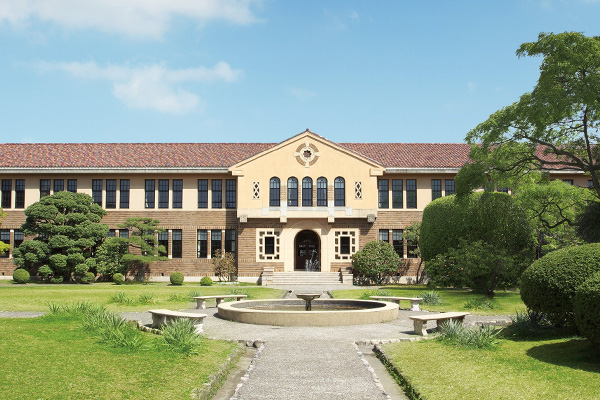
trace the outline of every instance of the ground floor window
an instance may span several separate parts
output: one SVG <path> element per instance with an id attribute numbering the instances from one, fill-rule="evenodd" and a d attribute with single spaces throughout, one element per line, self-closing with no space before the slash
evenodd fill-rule
<path id="1" fill-rule="evenodd" d="M 234 257 L 235 259 L 236 255 L 236 233 L 235 229 L 227 229 L 229 230 L 225 230 L 225 252 L 227 252 L 231 253 Z"/>
<path id="2" fill-rule="evenodd" d="M 7 245 L 10 245 L 10 230 L 6 229 L 0 229 L 0 241 Z M 0 253 L 0 258 L 8 258 L 9 256 L 9 252 L 8 250 L 3 253 Z"/>
<path id="3" fill-rule="evenodd" d="M 165 231 L 163 232 L 159 232 L 158 235 L 158 245 L 160 246 L 164 246 L 164 251 L 160 252 L 159 256 L 167 257 L 169 253 L 168 237 L 168 233 L 169 232 Z"/>
<path id="4" fill-rule="evenodd" d="M 211 256 L 215 258 L 215 253 L 217 250 L 221 250 L 222 246 L 222 234 L 221 230 L 212 230 L 211 233 Z"/>
<path id="5" fill-rule="evenodd" d="M 208 235 L 207 230 L 198 230 L 197 233 L 197 258 L 207 258 L 208 252 L 208 245 L 207 247 Z"/>
<path id="6" fill-rule="evenodd" d="M 182 258 L 182 230 L 172 230 L 172 258 Z"/>
<path id="7" fill-rule="evenodd" d="M 269 230 L 257 230 L 257 258 L 262 261 L 267 260 L 280 260 L 280 232 L 276 230 L 271 229 Z"/>
<path id="8" fill-rule="evenodd" d="M 358 243 L 357 236 L 357 232 L 352 230 L 340 230 L 334 232 L 334 247 L 335 259 L 342 260 L 347 260 L 351 259 L 352 255 L 357 251 Z"/>
<path id="9" fill-rule="evenodd" d="M 403 231 L 400 229 L 396 229 L 392 230 L 392 242 L 394 249 L 401 259 L 405 256 L 404 255 Z"/>

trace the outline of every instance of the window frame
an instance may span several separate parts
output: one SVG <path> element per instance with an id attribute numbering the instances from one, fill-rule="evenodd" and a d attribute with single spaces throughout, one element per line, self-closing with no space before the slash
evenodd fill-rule
<path id="1" fill-rule="evenodd" d="M 117 204 L 116 200 L 117 196 L 116 192 L 117 192 L 117 179 L 106 179 L 105 203 L 105 209 L 116 209 Z"/>
<path id="2" fill-rule="evenodd" d="M 144 196 L 145 204 L 145 208 L 148 209 L 154 209 L 156 205 L 155 202 L 156 181 L 153 179 L 147 179 L 146 178 L 144 187 L 145 189 L 145 198 Z"/>
<path id="3" fill-rule="evenodd" d="M 102 208 L 102 200 L 103 184 L 103 180 L 101 179 L 92 179 L 92 195 L 93 203 L 98 205 Z"/>
<path id="4" fill-rule="evenodd" d="M 406 179 L 406 209 L 417 209 L 417 179 Z"/>
<path id="5" fill-rule="evenodd" d="M 24 179 L 16 179 L 15 182 L 15 209 L 18 209 L 25 208 L 25 200 L 26 180 Z"/>
<path id="6" fill-rule="evenodd" d="M 455 184 L 455 180 L 453 179 L 445 179 L 444 184 L 444 188 L 445 196 L 453 195 L 456 193 Z"/>
<path id="7" fill-rule="evenodd" d="M 207 259 L 208 257 L 208 230 L 204 229 L 198 229 L 197 232 L 197 258 L 202 259 Z M 201 236 L 205 236 L 202 239 Z"/>
<path id="8" fill-rule="evenodd" d="M 158 209 L 169 209 L 169 197 L 170 183 L 169 179 L 158 179 Z"/>
<path id="9" fill-rule="evenodd" d="M 345 179 L 342 177 L 336 177 L 334 180 L 334 206 L 339 207 L 345 207 Z"/>
<path id="10" fill-rule="evenodd" d="M 129 209 L 130 203 L 130 180 L 128 179 L 120 179 L 119 186 L 119 208 L 124 209 Z"/>
<path id="11" fill-rule="evenodd" d="M 237 179 L 225 179 L 225 208 L 228 209 L 235 209 L 237 206 L 236 202 L 237 198 Z"/>
<path id="12" fill-rule="evenodd" d="M 297 207 L 298 205 L 298 179 L 295 177 L 290 177 L 287 181 L 287 206 L 290 207 Z"/>
<path id="13" fill-rule="evenodd" d="M 222 179 L 212 179 L 211 182 L 211 208 L 215 209 L 219 209 L 223 208 L 223 196 L 222 189 L 223 191 Z"/>
<path id="14" fill-rule="evenodd" d="M 211 238 L 210 240 L 211 244 L 211 248 L 210 250 L 212 259 L 215 255 L 216 250 L 222 250 L 222 232 L 220 229 L 210 230 L 211 234 Z M 218 243 L 218 246 L 215 246 L 216 243 Z M 218 239 L 215 238 L 218 236 Z"/>
<path id="15" fill-rule="evenodd" d="M 208 209 L 208 179 L 198 179 L 198 207 L 199 209 L 204 208 Z"/>
<path id="16" fill-rule="evenodd" d="M 387 179 L 378 179 L 377 184 L 378 182 L 378 208 L 384 209 L 388 209 L 389 207 L 389 180 Z"/>
<path id="17" fill-rule="evenodd" d="M 312 207 L 313 205 L 313 181 L 311 177 L 304 177 L 302 180 L 302 206 L 305 207 Z"/>
<path id="18" fill-rule="evenodd" d="M 438 198 L 442 197 L 442 180 L 440 179 L 431 179 L 431 183 L 432 201 L 437 199 Z"/>
<path id="19" fill-rule="evenodd" d="M 175 209 L 181 209 L 182 207 L 183 185 L 183 179 L 173 179 L 172 186 L 173 193 L 172 198 L 172 208 Z"/>
<path id="20" fill-rule="evenodd" d="M 72 193 L 77 193 L 77 179 L 67 179 L 67 191 L 68 191 Z"/>
<path id="21" fill-rule="evenodd" d="M 280 207 L 281 195 L 280 191 L 281 191 L 280 179 L 277 177 L 271 177 L 269 185 L 269 207 Z"/>
<path id="22" fill-rule="evenodd" d="M 2 190 L 0 206 L 4 209 L 8 209 L 11 208 L 12 204 L 12 179 L 2 179 L 1 185 L 1 192 Z"/>
<path id="23" fill-rule="evenodd" d="M 183 254 L 182 248 L 183 238 L 182 229 L 173 229 L 171 232 L 171 259 L 181 259 Z"/>
<path id="24" fill-rule="evenodd" d="M 51 187 L 51 180 L 49 179 L 40 179 L 40 199 L 42 199 L 42 198 L 50 195 Z"/>
<path id="25" fill-rule="evenodd" d="M 394 248 L 394 249 L 400 258 L 404 258 L 404 247 L 403 230 L 401 229 L 392 229 L 392 244 Z M 399 239 L 397 238 L 397 234 L 399 234 Z"/>
<path id="26" fill-rule="evenodd" d="M 53 182 L 53 193 L 57 193 L 61 191 L 64 191 L 64 179 L 54 179 Z"/>

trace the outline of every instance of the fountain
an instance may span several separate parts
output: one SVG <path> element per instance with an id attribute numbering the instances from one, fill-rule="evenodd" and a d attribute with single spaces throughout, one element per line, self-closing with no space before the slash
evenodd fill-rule
<path id="1" fill-rule="evenodd" d="M 312 304 L 311 306 L 312 301 L 316 298 L 320 298 L 321 294 L 311 294 L 306 293 L 302 294 L 296 294 L 296 297 L 305 300 L 306 304 L 305 309 L 305 311 L 311 311 L 312 309 Z"/>

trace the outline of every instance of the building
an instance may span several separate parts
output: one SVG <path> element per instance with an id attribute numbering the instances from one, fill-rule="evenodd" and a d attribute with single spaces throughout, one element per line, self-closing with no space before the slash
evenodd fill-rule
<path id="1" fill-rule="evenodd" d="M 0 205 L 6 214 L 0 229 L 0 240 L 11 245 L 11 251 L 0 259 L 0 275 L 10 278 L 13 271 L 12 250 L 25 239 L 19 229 L 25 218 L 22 210 L 44 196 L 62 190 L 87 193 L 109 213 L 102 219 L 111 229 L 109 235 L 128 235 L 117 228 L 126 218 L 144 216 L 158 219 L 166 232 L 159 235 L 158 240 L 167 247 L 169 260 L 153 263 L 147 273 L 154 280 L 166 280 L 172 271 L 182 271 L 188 281 L 214 275 L 211 257 L 216 248 L 235 254 L 240 281 L 269 283 L 283 273 L 316 272 L 310 279 L 331 276 L 347 281 L 351 276 L 351 256 L 369 241 L 384 240 L 392 243 L 406 265 L 403 280 L 414 275 L 418 259 L 411 258 L 410 245 L 403 238 L 403 230 L 413 222 L 421 219 L 423 209 L 434 198 L 454 194 L 454 176 L 467 160 L 470 147 L 466 144 L 371 143 L 335 143 L 307 130 L 280 143 L 190 143 L 118 144 L 0 144 Z M 563 175 L 577 185 L 587 186 L 587 178 L 584 174 Z"/>

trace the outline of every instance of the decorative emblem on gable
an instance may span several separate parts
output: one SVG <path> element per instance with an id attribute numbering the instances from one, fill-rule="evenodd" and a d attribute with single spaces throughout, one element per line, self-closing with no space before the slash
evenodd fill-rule
<path id="1" fill-rule="evenodd" d="M 307 168 L 315 164 L 319 158 L 320 154 L 316 146 L 308 141 L 299 146 L 294 153 L 295 158 L 299 164 L 304 166 Z"/>

